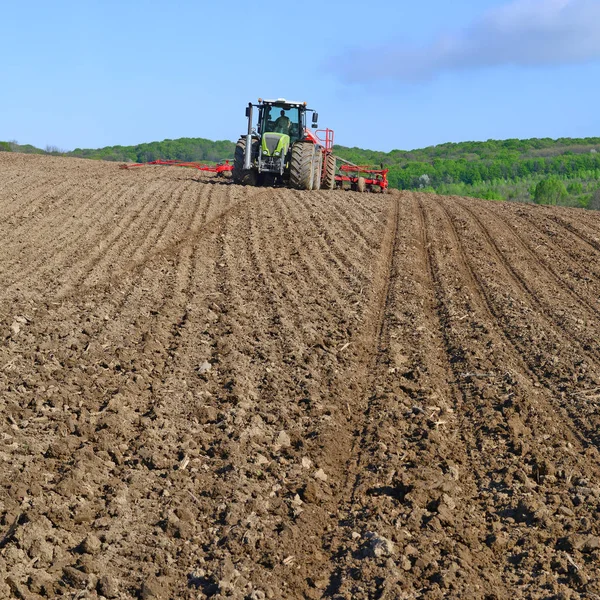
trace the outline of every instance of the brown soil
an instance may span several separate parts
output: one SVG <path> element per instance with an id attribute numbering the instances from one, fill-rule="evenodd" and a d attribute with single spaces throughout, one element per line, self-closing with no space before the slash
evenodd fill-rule
<path id="1" fill-rule="evenodd" d="M 185 169 L 151 168 L 123 172 L 110 163 L 0 153 L 0 597 L 316 599 L 317 598 L 600 599 L 600 214 L 409 193 L 304 192 L 241 187 Z"/>

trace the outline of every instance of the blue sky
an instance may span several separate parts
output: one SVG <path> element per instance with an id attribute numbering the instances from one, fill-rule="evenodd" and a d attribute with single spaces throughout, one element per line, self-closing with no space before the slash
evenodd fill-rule
<path id="1" fill-rule="evenodd" d="M 232 0 L 223 4 L 184 0 L 178 2 L 95 0 L 41 2 L 32 0 L 3 6 L 3 59 L 0 64 L 0 139 L 68 149 L 135 143 L 182 137 L 235 140 L 245 129 L 244 105 L 261 97 L 282 97 L 306 101 L 320 113 L 320 126 L 334 128 L 338 144 L 381 150 L 417 148 L 450 141 L 537 137 L 583 137 L 600 135 L 600 0 L 436 0 L 416 2 L 381 0 L 365 10 L 366 3 L 353 0 L 278 4 Z"/>

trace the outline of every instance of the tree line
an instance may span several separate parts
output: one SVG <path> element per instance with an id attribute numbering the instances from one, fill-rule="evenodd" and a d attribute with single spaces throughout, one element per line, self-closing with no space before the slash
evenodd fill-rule
<path id="1" fill-rule="evenodd" d="M 541 139 L 451 143 L 410 151 L 395 150 L 385 153 L 354 148 L 335 147 L 336 154 L 356 164 L 377 164 L 389 170 L 388 177 L 391 187 L 407 190 L 421 190 L 444 194 L 464 195 L 496 200 L 532 201 L 573 206 L 588 207 L 600 188 L 600 138 L 586 138 L 580 139 L 562 138 L 557 140 Z M 564 193 L 556 193 L 556 188 L 564 186 Z M 550 188 L 555 190 L 554 194 L 549 193 Z M 541 184 L 537 194 L 535 189 Z"/>

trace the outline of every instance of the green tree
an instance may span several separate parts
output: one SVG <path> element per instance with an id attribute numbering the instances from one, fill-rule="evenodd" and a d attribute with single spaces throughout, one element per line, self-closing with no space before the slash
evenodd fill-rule
<path id="1" fill-rule="evenodd" d="M 582 194 L 583 192 L 583 186 L 581 182 L 572 182 L 567 186 L 567 190 L 569 194 L 574 195 Z"/>
<path id="2" fill-rule="evenodd" d="M 556 177 L 550 177 L 539 182 L 535 188 L 534 197 L 534 201 L 538 204 L 545 204 L 556 205 L 561 203 L 568 195 L 568 193 L 563 182 Z"/>

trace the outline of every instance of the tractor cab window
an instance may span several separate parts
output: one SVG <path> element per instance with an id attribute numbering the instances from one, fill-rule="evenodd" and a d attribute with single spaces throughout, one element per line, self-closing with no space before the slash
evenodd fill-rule
<path id="1" fill-rule="evenodd" d="M 271 132 L 282 133 L 290 136 L 292 142 L 300 138 L 301 130 L 300 116 L 298 108 L 285 107 L 281 106 L 264 106 L 263 121 L 261 130 L 264 132 Z"/>

